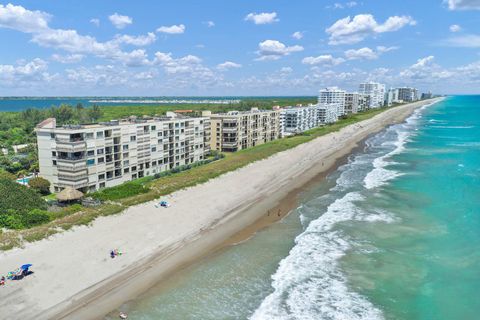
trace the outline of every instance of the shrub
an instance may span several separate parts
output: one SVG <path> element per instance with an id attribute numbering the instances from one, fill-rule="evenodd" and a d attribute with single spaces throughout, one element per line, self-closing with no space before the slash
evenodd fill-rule
<path id="1" fill-rule="evenodd" d="M 128 182 L 121 185 L 109 188 L 104 189 L 94 193 L 91 196 L 96 199 L 104 201 L 109 200 L 117 200 L 133 196 L 140 194 L 147 193 L 150 189 L 144 185 L 147 181 L 154 179 L 152 177 L 148 177 L 149 179 L 144 178 Z"/>
<path id="2" fill-rule="evenodd" d="M 36 177 L 29 180 L 28 184 L 30 187 L 38 192 L 43 195 L 48 195 L 50 192 L 50 182 L 47 180 L 43 178 L 39 177 Z"/>
<path id="3" fill-rule="evenodd" d="M 26 227 L 30 227 L 38 225 L 49 222 L 50 220 L 50 214 L 46 211 L 39 209 L 32 209 L 34 210 L 30 211 L 22 216 L 23 224 Z"/>
<path id="4" fill-rule="evenodd" d="M 12 181 L 17 179 L 16 178 L 15 175 L 14 175 L 9 172 L 4 170 L 0 170 L 0 181 L 1 179 L 12 180 Z"/>
<path id="5" fill-rule="evenodd" d="M 7 228 L 14 229 L 20 229 L 28 226 L 28 221 L 38 219 L 34 216 L 28 217 L 29 212 L 35 209 L 46 210 L 47 206 L 46 202 L 43 200 L 37 192 L 15 182 L 10 180 L 2 179 L 0 182 L 0 225 Z"/>

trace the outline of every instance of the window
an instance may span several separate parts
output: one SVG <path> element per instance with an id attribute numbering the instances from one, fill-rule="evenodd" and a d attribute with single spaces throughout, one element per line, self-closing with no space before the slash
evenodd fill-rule
<path id="1" fill-rule="evenodd" d="M 102 147 L 101 149 L 97 149 L 97 155 L 100 155 L 104 154 L 104 150 Z"/>
<path id="2" fill-rule="evenodd" d="M 136 141 L 136 136 L 131 136 L 130 139 L 131 142 Z"/>
<path id="3" fill-rule="evenodd" d="M 51 139 L 55 139 L 55 133 L 50 133 L 50 135 Z"/>
<path id="4" fill-rule="evenodd" d="M 131 170 L 133 171 L 131 172 L 135 172 L 137 169 L 137 167 L 136 166 L 132 166 Z"/>
<path id="5" fill-rule="evenodd" d="M 157 148 L 156 150 L 156 147 L 152 147 L 151 150 L 151 152 L 156 152 Z"/>
<path id="6" fill-rule="evenodd" d="M 95 164 L 95 159 L 88 159 L 87 162 L 87 166 L 91 166 Z"/>
<path id="7" fill-rule="evenodd" d="M 98 176 L 98 180 L 105 180 L 105 174 L 101 174 L 99 175 Z"/>
<path id="8" fill-rule="evenodd" d="M 128 153 L 123 153 L 123 158 L 128 158 L 129 157 L 129 153 L 127 152 Z"/>
<path id="9" fill-rule="evenodd" d="M 96 138 L 99 139 L 103 138 L 104 136 L 104 132 L 102 131 L 96 133 Z"/>
<path id="10" fill-rule="evenodd" d="M 162 144 L 163 143 L 162 139 L 158 139 L 158 144 Z"/>
<path id="11" fill-rule="evenodd" d="M 88 150 L 87 152 L 87 156 L 90 156 L 88 157 L 93 156 L 95 155 L 95 151 L 93 150 Z"/>
<path id="12" fill-rule="evenodd" d="M 129 149 L 129 145 L 123 145 L 123 150 L 128 150 Z"/>
<path id="13" fill-rule="evenodd" d="M 55 160 L 52 161 L 53 166 L 56 166 L 57 165 L 57 161 Z"/>
<path id="14" fill-rule="evenodd" d="M 156 166 L 157 164 L 157 162 L 156 161 L 152 161 L 152 166 Z"/>
<path id="15" fill-rule="evenodd" d="M 163 135 L 161 131 L 159 131 L 157 135 L 159 137 L 161 137 Z"/>
<path id="16" fill-rule="evenodd" d="M 86 133 L 85 136 L 86 139 L 93 139 L 94 138 L 94 134 L 92 133 Z"/>
<path id="17" fill-rule="evenodd" d="M 99 184 L 99 188 L 105 188 L 105 183 L 103 182 Z"/>
<path id="18" fill-rule="evenodd" d="M 55 157 L 56 157 L 56 152 L 54 151 L 52 151 L 52 156 Z"/>
<path id="19" fill-rule="evenodd" d="M 124 162 L 123 160 L 123 165 L 125 166 L 129 166 L 129 160 L 125 160 Z"/>
<path id="20" fill-rule="evenodd" d="M 130 171 L 130 169 L 129 168 L 125 168 L 124 170 L 124 174 L 131 172 Z"/>
<path id="21" fill-rule="evenodd" d="M 156 126 L 151 126 L 151 131 L 155 131 L 156 130 Z"/>
<path id="22" fill-rule="evenodd" d="M 105 160 L 104 157 L 100 157 L 100 159 L 99 157 L 97 162 L 100 164 L 100 163 L 104 163 Z"/>

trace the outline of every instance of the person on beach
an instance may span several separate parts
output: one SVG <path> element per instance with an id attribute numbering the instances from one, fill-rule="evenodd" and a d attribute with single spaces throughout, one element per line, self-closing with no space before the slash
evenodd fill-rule
<path id="1" fill-rule="evenodd" d="M 5 285 L 5 278 L 3 275 L 0 279 L 0 286 L 1 286 Z"/>
<path id="2" fill-rule="evenodd" d="M 115 258 L 116 255 L 114 250 L 111 250 L 110 255 L 112 259 Z"/>

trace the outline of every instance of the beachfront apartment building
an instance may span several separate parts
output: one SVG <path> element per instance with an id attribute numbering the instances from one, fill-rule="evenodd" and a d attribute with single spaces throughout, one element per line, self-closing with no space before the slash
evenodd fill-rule
<path id="1" fill-rule="evenodd" d="M 167 113 L 166 117 L 144 118 L 132 117 L 118 121 L 114 120 L 97 124 L 56 126 L 56 120 L 52 118 L 45 120 L 36 127 L 40 172 L 40 176 L 51 182 L 52 191 L 57 192 L 66 187 L 71 187 L 84 192 L 93 191 L 107 187 L 112 187 L 134 179 L 149 176 L 181 166 L 191 164 L 204 159 L 208 155 L 210 148 L 210 121 L 208 117 L 198 117 L 194 118 L 181 116 L 173 113 Z"/>
<path id="2" fill-rule="evenodd" d="M 283 135 L 290 135 L 300 133 L 309 130 L 318 126 L 318 107 L 315 105 L 307 105 L 309 106 L 286 107 L 282 109 L 281 118 L 284 120 L 281 122 L 283 125 Z"/>
<path id="3" fill-rule="evenodd" d="M 369 106 L 369 108 L 379 108 L 383 106 L 384 105 L 385 95 L 385 85 L 380 83 L 374 82 L 364 82 L 366 83 L 361 83 L 359 86 L 359 93 L 367 95 L 370 97 Z"/>
<path id="4" fill-rule="evenodd" d="M 279 109 L 269 110 L 260 110 L 257 108 L 253 108 L 249 111 L 230 111 L 226 113 L 213 114 L 209 111 L 203 111 L 202 116 L 210 118 L 211 132 L 210 149 L 222 152 L 233 152 L 262 144 L 266 142 L 281 138 L 281 112 Z"/>
<path id="5" fill-rule="evenodd" d="M 345 113 L 345 99 L 346 91 L 342 90 L 337 87 L 327 87 L 327 88 L 320 90 L 318 99 L 317 112 L 317 123 L 319 124 L 332 123 L 337 121 L 339 117 L 343 116 Z"/>
<path id="6" fill-rule="evenodd" d="M 397 87 L 398 93 L 398 99 L 399 101 L 408 102 L 413 102 L 419 100 L 419 94 L 417 89 L 416 88 L 408 87 L 399 87 L 398 89 Z"/>

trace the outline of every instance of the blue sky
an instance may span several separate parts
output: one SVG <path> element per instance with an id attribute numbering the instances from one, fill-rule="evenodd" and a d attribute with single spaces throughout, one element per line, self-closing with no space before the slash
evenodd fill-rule
<path id="1" fill-rule="evenodd" d="M 365 0 L 361 1 L 339 0 L 278 0 L 128 1 L 124 0 L 76 1 L 32 1 L 0 2 L 0 95 L 144 95 L 149 96 L 172 95 L 314 95 L 324 86 L 338 86 L 354 91 L 360 81 L 371 80 L 383 82 L 390 86 L 415 86 L 438 93 L 478 93 L 480 81 L 480 0 Z"/>

